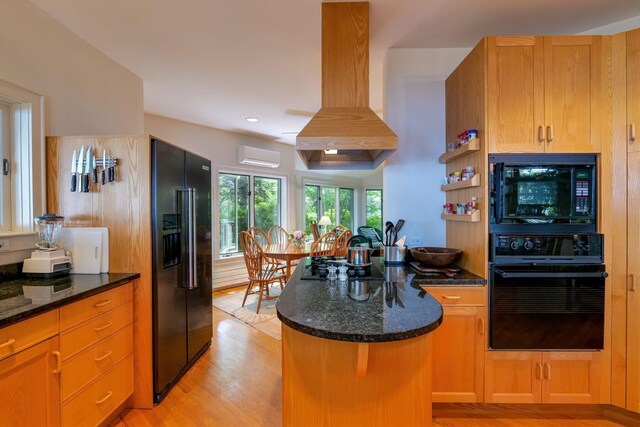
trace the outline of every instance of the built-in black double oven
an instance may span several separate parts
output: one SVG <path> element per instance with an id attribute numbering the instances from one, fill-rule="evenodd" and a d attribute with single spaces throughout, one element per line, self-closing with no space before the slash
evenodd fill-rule
<path id="1" fill-rule="evenodd" d="M 491 213 L 490 218 L 490 276 L 489 280 L 490 332 L 490 347 L 494 350 L 596 350 L 604 348 L 604 332 L 605 279 L 607 275 L 603 261 L 604 236 L 597 233 L 597 159 L 595 155 L 518 154 L 514 155 L 489 155 L 491 177 L 490 182 Z"/>

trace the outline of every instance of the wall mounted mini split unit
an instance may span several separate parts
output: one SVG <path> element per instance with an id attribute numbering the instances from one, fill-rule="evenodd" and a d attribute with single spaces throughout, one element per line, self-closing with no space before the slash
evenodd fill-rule
<path id="1" fill-rule="evenodd" d="M 271 168 L 277 168 L 280 164 L 280 152 L 276 151 L 247 146 L 238 146 L 238 163 L 246 165 Z"/>

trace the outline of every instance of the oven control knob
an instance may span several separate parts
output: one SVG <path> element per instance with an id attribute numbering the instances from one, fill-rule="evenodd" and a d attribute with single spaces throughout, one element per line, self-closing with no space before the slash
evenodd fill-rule
<path id="1" fill-rule="evenodd" d="M 519 248 L 519 244 L 517 240 L 512 240 L 510 244 L 510 248 L 514 251 L 517 251 Z"/>
<path id="2" fill-rule="evenodd" d="M 525 250 L 529 251 L 533 249 L 534 245 L 532 241 L 528 240 L 526 241 L 525 241 L 523 246 Z"/>

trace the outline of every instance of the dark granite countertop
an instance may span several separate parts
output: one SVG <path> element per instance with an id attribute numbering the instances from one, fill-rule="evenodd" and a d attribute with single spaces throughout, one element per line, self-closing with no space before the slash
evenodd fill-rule
<path id="1" fill-rule="evenodd" d="M 407 274 L 415 274 L 412 283 L 425 286 L 485 286 L 487 282 L 485 279 L 468 271 L 463 269 L 458 272 L 455 276 L 450 278 L 441 274 L 426 274 L 420 273 L 408 266 L 406 267 L 399 267 L 404 269 Z"/>
<path id="2" fill-rule="evenodd" d="M 373 258 L 373 266 L 384 273 L 387 280 L 363 280 L 351 279 L 346 282 L 320 280 L 299 280 L 309 259 L 299 263 L 276 304 L 277 314 L 280 320 L 288 326 L 301 332 L 322 338 L 353 342 L 385 342 L 403 340 L 423 335 L 433 331 L 441 324 L 443 315 L 442 306 L 417 284 L 412 268 L 403 266 L 386 269 L 378 258 Z"/>
<path id="3" fill-rule="evenodd" d="M 36 279 L 32 278 L 0 276 L 0 327 L 4 327 L 36 315 L 114 288 L 140 277 L 139 273 L 107 273 L 97 275 L 79 274 L 53 279 Z"/>

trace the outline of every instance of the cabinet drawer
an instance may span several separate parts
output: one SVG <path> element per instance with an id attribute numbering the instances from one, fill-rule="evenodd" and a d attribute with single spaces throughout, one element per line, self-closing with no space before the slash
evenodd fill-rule
<path id="1" fill-rule="evenodd" d="M 468 305 L 479 306 L 484 305 L 484 298 L 485 288 L 483 287 L 472 288 L 466 287 L 423 287 L 431 296 L 443 305 L 454 305 L 458 306 L 463 305 Z"/>
<path id="2" fill-rule="evenodd" d="M 70 358 L 70 357 L 91 346 L 121 329 L 132 322 L 132 302 L 129 302 L 101 315 L 90 321 L 70 330 L 61 333 L 61 351 L 64 362 Z"/>
<path id="3" fill-rule="evenodd" d="M 59 323 L 58 319 L 59 313 L 58 309 L 57 309 L 0 329 L 0 359 L 3 359 L 19 351 L 53 336 L 59 334 Z"/>
<path id="4" fill-rule="evenodd" d="M 63 366 L 61 378 L 62 400 L 64 401 L 77 391 L 108 371 L 133 352 L 133 338 L 132 325 L 129 325 L 67 361 Z"/>
<path id="5" fill-rule="evenodd" d="M 62 426 L 84 426 L 97 425 L 107 418 L 115 410 L 133 393 L 133 356 L 129 356 L 111 370 L 62 406 Z"/>
<path id="6" fill-rule="evenodd" d="M 79 301 L 60 308 L 60 330 L 63 331 L 80 324 L 101 314 L 111 310 L 127 302 L 132 300 L 132 285 L 129 283 L 124 285 Z"/>

